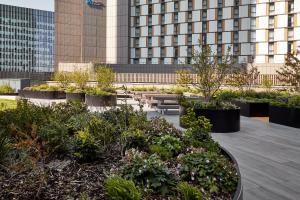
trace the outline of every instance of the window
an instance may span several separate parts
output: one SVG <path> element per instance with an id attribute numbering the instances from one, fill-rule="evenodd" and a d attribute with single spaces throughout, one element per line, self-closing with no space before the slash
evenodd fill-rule
<path id="1" fill-rule="evenodd" d="M 217 24 L 217 30 L 218 32 L 222 32 L 222 21 L 220 19 Z"/>
<path id="2" fill-rule="evenodd" d="M 222 43 L 222 33 L 218 33 L 217 38 L 217 42 L 218 44 Z"/>
<path id="3" fill-rule="evenodd" d="M 192 33 L 192 23 L 189 23 L 188 26 L 188 33 Z"/>
<path id="4" fill-rule="evenodd" d="M 222 55 L 222 45 L 220 44 L 218 44 L 217 49 L 217 54 Z"/>
<path id="5" fill-rule="evenodd" d="M 135 38 L 135 47 L 139 47 L 139 39 L 137 38 Z"/>
<path id="6" fill-rule="evenodd" d="M 239 21 L 240 20 L 236 19 L 234 21 L 234 30 L 238 30 L 239 28 Z"/>
<path id="7" fill-rule="evenodd" d="M 207 36 L 204 32 L 204 34 L 202 34 L 202 41 L 203 45 L 206 45 L 207 41 Z"/>
<path id="8" fill-rule="evenodd" d="M 174 34 L 179 34 L 179 26 L 180 25 L 176 24 L 174 26 Z"/>
<path id="9" fill-rule="evenodd" d="M 274 18 L 275 17 L 271 16 L 269 18 L 269 28 L 274 28 Z"/>
<path id="10" fill-rule="evenodd" d="M 202 6 L 203 8 L 207 8 L 207 0 L 203 0 L 202 2 Z"/>
<path id="11" fill-rule="evenodd" d="M 239 41 L 239 33 L 238 32 L 234 32 L 234 43 L 238 43 Z"/>
<path id="12" fill-rule="evenodd" d="M 294 49 L 293 51 L 293 42 L 288 42 L 288 53 L 293 53 Z"/>
<path id="13" fill-rule="evenodd" d="M 239 54 L 239 44 L 234 44 L 233 49 L 234 54 L 237 55 Z"/>
<path id="14" fill-rule="evenodd" d="M 178 44 L 178 36 L 176 34 L 174 37 L 174 45 L 177 46 Z"/>
<path id="15" fill-rule="evenodd" d="M 148 25 L 152 25 L 152 16 L 150 16 L 152 15 L 148 16 Z"/>
<path id="16" fill-rule="evenodd" d="M 165 35 L 165 26 L 161 26 L 161 35 Z"/>
<path id="17" fill-rule="evenodd" d="M 218 7 L 223 7 L 223 0 L 218 0 Z"/>
<path id="18" fill-rule="evenodd" d="M 140 36 L 140 28 L 137 27 L 135 30 L 135 36 L 138 37 Z"/>
<path id="19" fill-rule="evenodd" d="M 202 21 L 206 21 L 207 19 L 207 12 L 208 11 L 204 10 L 202 12 Z"/>
<path id="20" fill-rule="evenodd" d="M 161 15 L 161 24 L 165 24 L 165 15 L 163 15 L 165 14 Z"/>
<path id="21" fill-rule="evenodd" d="M 189 0 L 188 3 L 188 8 L 189 10 L 193 10 L 193 4 L 192 0 Z"/>
<path id="22" fill-rule="evenodd" d="M 270 15 L 274 15 L 275 11 L 275 6 L 274 2 L 271 2 L 269 5 L 269 11 Z"/>
<path id="23" fill-rule="evenodd" d="M 179 11 L 179 2 L 175 2 L 174 5 L 174 11 L 177 12 Z"/>
<path id="24" fill-rule="evenodd" d="M 188 35 L 188 45 L 192 45 L 192 35 Z"/>
<path id="25" fill-rule="evenodd" d="M 234 18 L 239 18 L 239 7 L 234 7 Z"/>
<path id="26" fill-rule="evenodd" d="M 161 57 L 165 57 L 165 48 L 163 48 L 165 47 L 161 48 Z"/>
<path id="27" fill-rule="evenodd" d="M 152 32 L 153 32 L 152 26 L 149 26 L 148 29 L 148 36 L 152 36 Z"/>
<path id="28" fill-rule="evenodd" d="M 152 51 L 153 53 L 152 48 L 149 48 L 148 51 L 148 58 L 152 58 L 152 53 L 153 55 Z"/>
<path id="29" fill-rule="evenodd" d="M 152 45 L 152 37 L 148 37 L 148 46 L 151 47 Z"/>
<path id="30" fill-rule="evenodd" d="M 192 21 L 192 12 L 190 12 L 192 11 L 188 12 L 188 20 L 189 22 Z"/>
<path id="31" fill-rule="evenodd" d="M 165 37 L 163 35 L 161 38 L 161 46 L 165 46 Z"/>
<path id="32" fill-rule="evenodd" d="M 192 47 L 190 45 L 187 49 L 187 55 L 188 57 L 192 57 Z"/>
<path id="33" fill-rule="evenodd" d="M 250 53 L 251 55 L 255 55 L 256 53 L 256 48 L 255 44 L 251 44 L 250 47 Z"/>
<path id="34" fill-rule="evenodd" d="M 251 42 L 256 42 L 256 32 L 255 31 L 251 31 Z"/>
<path id="35" fill-rule="evenodd" d="M 161 4 L 161 13 L 164 13 L 165 11 L 165 4 L 163 4 L 165 3 Z"/>
<path id="36" fill-rule="evenodd" d="M 269 41 L 274 41 L 274 30 L 269 30 Z"/>
<path id="37" fill-rule="evenodd" d="M 148 15 L 151 15 L 152 13 L 152 5 L 148 5 Z"/>
<path id="38" fill-rule="evenodd" d="M 294 12 L 294 2 L 290 1 L 288 3 L 288 12 L 290 13 Z"/>
<path id="39" fill-rule="evenodd" d="M 251 5 L 250 9 L 251 15 L 251 17 L 255 17 L 256 15 L 256 5 Z"/>
<path id="40" fill-rule="evenodd" d="M 176 57 L 176 59 L 179 55 L 178 51 L 179 53 L 178 48 L 179 47 L 174 47 L 174 57 Z"/>
<path id="41" fill-rule="evenodd" d="M 174 13 L 174 23 L 178 23 L 178 13 Z"/>
<path id="42" fill-rule="evenodd" d="M 288 31 L 288 40 L 293 40 L 294 38 L 294 32 L 293 28 L 289 28 Z"/>
<path id="43" fill-rule="evenodd" d="M 205 22 L 203 22 L 202 27 L 202 32 L 207 32 L 207 23 Z"/>
<path id="44" fill-rule="evenodd" d="M 136 16 L 139 16 L 140 14 L 140 7 L 138 5 L 136 8 Z"/>
<path id="45" fill-rule="evenodd" d="M 269 43 L 269 54 L 272 55 L 274 54 L 274 43 Z"/>
<path id="46" fill-rule="evenodd" d="M 136 17 L 134 18 L 135 20 L 135 26 L 139 26 L 140 24 L 140 17 Z"/>
<path id="47" fill-rule="evenodd" d="M 274 63 L 274 57 L 275 56 L 271 55 L 268 57 L 269 63 Z"/>
<path id="48" fill-rule="evenodd" d="M 294 16 L 292 15 L 288 15 L 288 27 L 293 27 L 294 25 Z"/>
<path id="49" fill-rule="evenodd" d="M 223 11 L 222 7 L 221 9 L 220 7 L 218 10 L 218 19 L 222 19 Z"/>
<path id="50" fill-rule="evenodd" d="M 256 29 L 256 20 L 255 19 L 251 19 L 250 23 L 251 29 Z"/>

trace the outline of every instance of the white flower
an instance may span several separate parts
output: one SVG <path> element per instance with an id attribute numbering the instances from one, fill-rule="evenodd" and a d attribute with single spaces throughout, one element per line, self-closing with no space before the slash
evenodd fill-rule
<path id="1" fill-rule="evenodd" d="M 210 160 L 206 160 L 206 163 L 210 163 Z"/>

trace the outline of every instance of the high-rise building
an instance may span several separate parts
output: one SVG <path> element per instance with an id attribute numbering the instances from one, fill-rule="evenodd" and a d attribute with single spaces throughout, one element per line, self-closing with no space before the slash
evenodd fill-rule
<path id="1" fill-rule="evenodd" d="M 50 11 L 46 11 L 0 4 L 0 71 L 15 72 L 51 72 L 55 69 L 53 67 L 54 65 L 53 61 L 54 55 L 54 13 Z"/>
<path id="2" fill-rule="evenodd" d="M 295 51 L 300 44 L 300 1 L 296 0 L 278 0 L 274 1 L 264 0 L 166 0 L 131 0 L 131 40 L 130 45 L 131 49 L 130 58 L 131 63 L 162 63 L 166 64 L 181 63 L 190 63 L 193 49 L 200 49 L 202 45 L 209 45 L 214 53 L 221 56 L 224 55 L 229 47 L 232 54 L 236 56 L 238 62 L 254 62 L 258 64 L 264 64 L 283 63 L 286 53 Z"/>
<path id="3" fill-rule="evenodd" d="M 214 53 L 221 57 L 230 48 L 230 54 L 234 55 L 239 63 L 246 63 L 253 62 L 262 67 L 268 69 L 282 65 L 288 52 L 297 52 L 300 42 L 300 2 L 296 0 L 203 0 L 112 0 L 108 1 L 102 0 L 56 0 L 56 16 L 57 62 L 102 62 L 116 64 L 186 64 L 192 62 L 192 51 L 200 50 L 203 45 L 209 45 Z M 88 38 L 87 33 L 92 36 Z"/>
<path id="4" fill-rule="evenodd" d="M 105 0 L 98 0 L 97 2 L 88 0 L 55 0 L 55 53 L 56 51 L 55 61 L 56 65 L 61 62 L 77 63 L 100 62 L 105 62 L 106 56 L 106 4 Z"/>

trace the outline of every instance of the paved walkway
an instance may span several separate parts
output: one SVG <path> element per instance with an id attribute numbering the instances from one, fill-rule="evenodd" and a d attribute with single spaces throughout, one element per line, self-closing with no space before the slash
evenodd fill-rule
<path id="1" fill-rule="evenodd" d="M 224 134 L 218 133 L 213 134 L 213 138 L 234 155 L 240 167 L 244 189 L 244 200 L 300 200 L 300 129 L 297 129 L 265 122 L 250 118 L 242 117 L 241 120 L 241 131 L 236 133 L 229 133 Z M 165 116 L 168 120 L 178 127 L 178 116 Z M 152 112 L 148 116 L 154 116 L 158 113 Z"/>

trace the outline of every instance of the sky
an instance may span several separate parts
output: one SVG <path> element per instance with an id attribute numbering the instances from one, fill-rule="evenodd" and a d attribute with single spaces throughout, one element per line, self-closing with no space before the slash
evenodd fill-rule
<path id="1" fill-rule="evenodd" d="M 31 8 L 37 9 L 50 11 L 54 11 L 54 0 L 0 0 L 0 4 L 12 5 L 17 6 Z"/>

